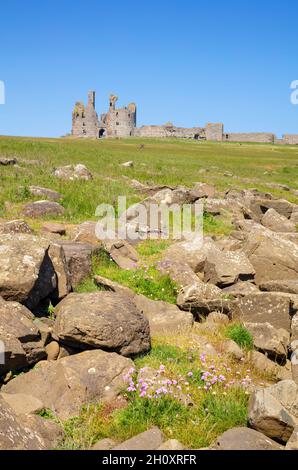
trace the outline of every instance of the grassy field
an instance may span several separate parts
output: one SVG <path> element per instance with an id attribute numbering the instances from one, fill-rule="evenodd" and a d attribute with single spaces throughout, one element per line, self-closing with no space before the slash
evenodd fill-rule
<path id="1" fill-rule="evenodd" d="M 119 140 L 83 141 L 68 139 L 51 139 L 11 138 L 1 137 L 0 142 L 0 156 L 16 156 L 19 160 L 19 167 L 0 167 L 0 217 L 9 218 L 19 216 L 22 204 L 35 199 L 28 192 L 27 188 L 31 184 L 52 188 L 62 193 L 64 197 L 62 203 L 66 210 L 64 220 L 75 223 L 93 219 L 97 205 L 103 203 L 115 203 L 118 195 L 126 195 L 129 203 L 140 201 L 140 195 L 135 192 L 124 177 L 138 180 L 143 183 L 193 186 L 195 182 L 200 181 L 215 184 L 218 190 L 225 190 L 231 187 L 255 187 L 261 190 L 268 190 L 267 183 L 289 184 L 293 189 L 298 189 L 298 148 L 294 146 L 279 146 L 255 144 L 217 143 L 177 140 L 129 139 Z M 53 168 L 72 163 L 84 163 L 94 176 L 94 180 L 86 182 L 64 182 L 52 176 Z M 286 197 L 293 202 L 298 202 L 297 196 L 283 190 L 269 189 L 273 194 Z M 134 168 L 123 168 L 118 165 L 129 160 L 134 160 Z M 233 176 L 224 176 L 224 172 L 231 172 Z M 40 164 L 36 164 L 31 160 L 38 160 Z"/>

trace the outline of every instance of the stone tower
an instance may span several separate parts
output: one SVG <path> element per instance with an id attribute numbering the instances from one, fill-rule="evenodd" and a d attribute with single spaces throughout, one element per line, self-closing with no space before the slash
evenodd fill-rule
<path id="1" fill-rule="evenodd" d="M 98 138 L 99 130 L 99 125 L 98 116 L 95 109 L 95 91 L 89 91 L 88 96 L 88 102 L 86 106 L 81 102 L 77 102 L 73 111 L 72 118 L 72 135 L 80 137 Z"/>

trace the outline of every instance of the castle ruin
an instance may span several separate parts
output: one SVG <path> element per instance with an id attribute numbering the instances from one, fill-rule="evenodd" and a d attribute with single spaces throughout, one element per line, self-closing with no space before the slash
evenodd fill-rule
<path id="1" fill-rule="evenodd" d="M 72 135 L 76 137 L 95 138 L 97 139 L 107 137 L 122 138 L 134 136 L 139 137 L 164 138 L 170 137 L 212 141 L 223 142 L 240 142 L 273 143 L 298 145 L 298 134 L 285 134 L 282 139 L 277 139 L 274 133 L 225 133 L 223 123 L 208 123 L 203 127 L 194 127 L 190 128 L 178 127 L 169 122 L 164 125 L 147 125 L 137 128 L 137 109 L 135 103 L 131 103 L 126 107 L 116 108 L 116 104 L 118 97 L 114 95 L 110 95 L 109 104 L 109 109 L 107 113 L 101 114 L 99 118 L 95 108 L 95 92 L 91 90 L 88 94 L 88 102 L 86 106 L 81 102 L 76 102 L 72 115 Z"/>

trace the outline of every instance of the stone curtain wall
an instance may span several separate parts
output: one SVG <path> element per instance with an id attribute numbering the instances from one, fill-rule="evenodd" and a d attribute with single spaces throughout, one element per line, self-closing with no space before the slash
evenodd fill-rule
<path id="1" fill-rule="evenodd" d="M 271 133 L 227 133 L 229 134 L 224 134 L 224 141 L 235 142 L 245 142 L 264 143 L 274 143 L 275 141 L 275 135 Z"/>
<path id="2" fill-rule="evenodd" d="M 283 136 L 283 140 L 285 144 L 294 145 L 298 145 L 298 134 L 287 134 Z"/>
<path id="3" fill-rule="evenodd" d="M 196 127 L 192 128 L 184 128 L 173 126 L 156 126 L 153 125 L 149 126 L 143 126 L 134 130 L 134 136 L 143 137 L 159 138 L 163 138 L 170 137 L 176 138 L 199 139 L 197 140 L 205 139 L 205 129 Z"/>

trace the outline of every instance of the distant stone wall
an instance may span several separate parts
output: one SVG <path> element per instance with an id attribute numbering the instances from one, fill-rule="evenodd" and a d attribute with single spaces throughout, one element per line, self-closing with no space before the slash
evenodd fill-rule
<path id="1" fill-rule="evenodd" d="M 72 135 L 79 137 L 97 138 L 108 137 L 124 138 L 132 136 L 154 138 L 171 138 L 192 139 L 223 142 L 243 142 L 266 143 L 285 145 L 298 145 L 298 134 L 285 134 L 282 139 L 278 139 L 273 133 L 225 133 L 223 123 L 207 123 L 205 128 L 197 127 L 188 128 L 178 127 L 169 122 L 164 125 L 148 125 L 137 128 L 137 108 L 133 102 L 126 107 L 116 108 L 116 103 L 119 98 L 115 95 L 110 95 L 108 112 L 101 115 L 99 120 L 95 107 L 95 92 L 91 90 L 88 94 L 88 102 L 86 106 L 80 101 L 76 103 L 72 115 Z"/>
<path id="2" fill-rule="evenodd" d="M 169 137 L 176 138 L 196 139 L 200 140 L 201 139 L 205 139 L 205 132 L 204 128 L 195 127 L 193 128 L 187 128 L 177 127 L 172 125 L 168 125 L 158 126 L 150 125 L 152 126 L 143 126 L 139 128 L 135 128 L 134 132 L 134 136 L 140 137 L 163 138 Z"/>
<path id="3" fill-rule="evenodd" d="M 275 141 L 275 135 L 271 133 L 229 133 L 224 135 L 223 141 L 236 142 L 245 142 L 266 143 L 274 143 Z"/>
<path id="4" fill-rule="evenodd" d="M 298 145 L 298 134 L 285 134 L 283 137 L 284 144 L 285 143 L 291 145 Z"/>
<path id="5" fill-rule="evenodd" d="M 223 130 L 224 128 L 223 123 L 207 123 L 205 129 L 206 140 L 211 141 L 222 141 L 223 139 Z"/>

